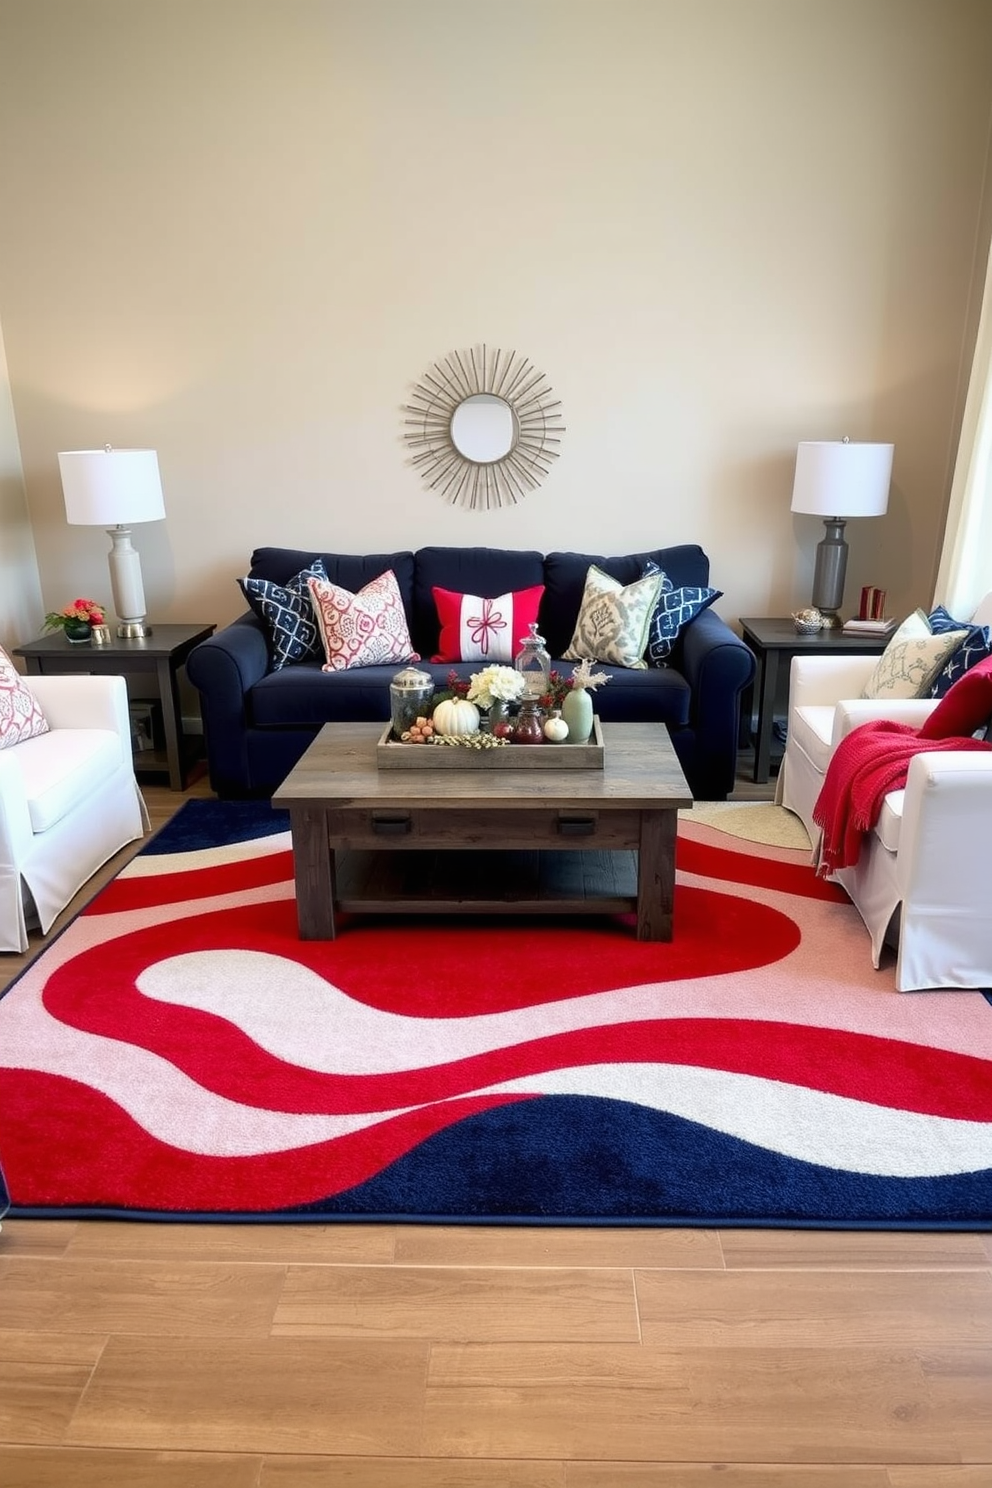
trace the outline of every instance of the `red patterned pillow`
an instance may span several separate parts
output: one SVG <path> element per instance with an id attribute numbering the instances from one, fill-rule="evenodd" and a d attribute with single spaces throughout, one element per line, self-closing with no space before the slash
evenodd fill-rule
<path id="1" fill-rule="evenodd" d="M 311 577 L 308 581 L 313 607 L 327 660 L 322 670 L 332 671 L 397 662 L 421 660 L 413 649 L 399 588 L 393 570 L 387 570 L 355 594 L 330 581 Z"/>
<path id="2" fill-rule="evenodd" d="M 35 696 L 25 684 L 8 656 L 0 648 L 0 750 L 47 732 L 49 728 L 47 720 Z"/>
<path id="3" fill-rule="evenodd" d="M 484 598 L 433 587 L 433 592 L 440 625 L 439 652 L 430 659 L 435 662 L 480 661 L 487 663 L 511 663 L 531 625 L 537 622 L 539 605 L 544 591 L 543 585 L 524 590 L 506 593 L 496 598 Z"/>

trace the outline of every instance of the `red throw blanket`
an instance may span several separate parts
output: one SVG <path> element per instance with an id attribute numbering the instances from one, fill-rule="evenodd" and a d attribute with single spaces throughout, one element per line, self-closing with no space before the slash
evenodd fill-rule
<path id="1" fill-rule="evenodd" d="M 819 796 L 814 807 L 813 820 L 823 830 L 818 873 L 825 878 L 838 869 L 855 865 L 860 854 L 863 838 L 877 823 L 886 793 L 905 786 L 911 757 L 922 752 L 984 750 L 992 749 L 992 743 L 970 737 L 923 738 L 913 727 L 888 720 L 873 720 L 854 729 L 840 741 L 830 761 Z"/>

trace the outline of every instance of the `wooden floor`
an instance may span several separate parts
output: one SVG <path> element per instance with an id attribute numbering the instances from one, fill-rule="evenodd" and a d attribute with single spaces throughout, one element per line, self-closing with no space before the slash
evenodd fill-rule
<path id="1" fill-rule="evenodd" d="M 7 1220 L 0 1235 L 0 1483 L 6 1488 L 367 1488 L 894 1488 L 992 1488 L 992 1236 L 715 1230 L 454 1228 L 407 1226 L 210 1226 Z M 155 826 L 164 822 L 184 797 L 157 787 L 146 791 Z M 13 979 L 26 958 L 3 956 L 0 983 Z M 742 800 L 769 794 L 741 779 Z M 210 794 L 202 781 L 185 795 Z"/>

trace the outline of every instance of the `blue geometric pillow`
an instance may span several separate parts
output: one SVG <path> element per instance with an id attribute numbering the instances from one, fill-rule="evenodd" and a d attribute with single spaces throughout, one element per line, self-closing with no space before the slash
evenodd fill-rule
<path id="1" fill-rule="evenodd" d="M 722 596 L 723 592 L 709 587 L 684 587 L 677 590 L 664 572 L 662 587 L 650 625 L 645 657 L 650 666 L 660 667 L 665 665 L 683 629 L 700 613 Z M 651 559 L 644 567 L 642 577 L 653 576 L 660 571 L 658 565 Z"/>
<path id="2" fill-rule="evenodd" d="M 970 622 L 954 619 L 943 605 L 938 605 L 927 617 L 928 623 L 933 634 L 945 633 L 951 630 L 968 628 Z"/>
<path id="3" fill-rule="evenodd" d="M 944 606 L 938 606 L 928 617 L 932 632 L 936 634 L 956 629 L 968 629 L 968 635 L 951 655 L 932 683 L 928 693 L 930 697 L 936 699 L 942 698 L 956 681 L 980 661 L 992 654 L 992 632 L 988 626 L 969 626 L 967 622 L 955 621 Z"/>
<path id="4" fill-rule="evenodd" d="M 248 577 L 237 580 L 250 607 L 268 627 L 273 671 L 278 670 L 288 664 L 322 656 L 323 651 L 307 584 L 308 578 L 329 579 L 323 560 L 317 557 L 307 569 L 303 570 L 283 585 L 259 578 Z"/>

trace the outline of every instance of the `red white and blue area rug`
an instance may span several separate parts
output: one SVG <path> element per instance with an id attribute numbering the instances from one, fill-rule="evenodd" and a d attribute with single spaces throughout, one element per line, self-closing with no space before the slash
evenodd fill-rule
<path id="1" fill-rule="evenodd" d="M 674 942 L 638 943 L 631 918 L 572 920 L 353 919 L 334 942 L 298 941 L 287 819 L 263 804 L 192 801 L 15 982 L 0 1002 L 0 1153 L 15 1214 L 169 1219 L 284 1220 L 979 1229 L 992 1222 L 992 1005 L 984 992 L 895 993 L 891 969 L 872 969 L 867 934 L 842 892 L 816 879 L 803 852 L 754 844 L 687 817 L 680 825 Z"/>

